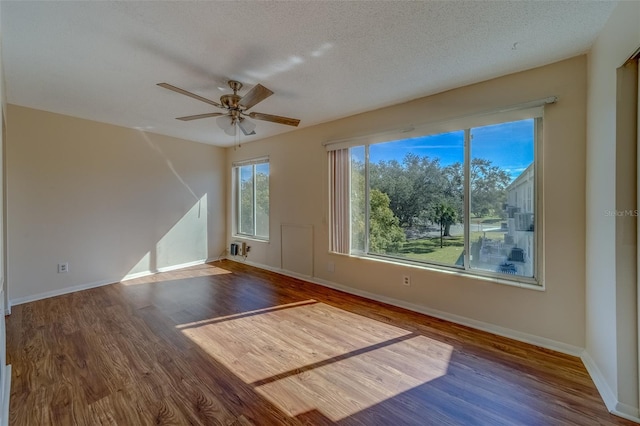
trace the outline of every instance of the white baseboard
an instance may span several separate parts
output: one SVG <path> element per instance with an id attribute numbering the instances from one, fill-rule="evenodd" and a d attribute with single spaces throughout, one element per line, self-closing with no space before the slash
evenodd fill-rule
<path id="1" fill-rule="evenodd" d="M 105 280 L 72 286 L 33 295 L 12 299 L 11 298 L 10 305 L 13 306 L 49 298 L 57 296 L 107 285 L 119 282 L 116 280 Z"/>
<path id="2" fill-rule="evenodd" d="M 499 326 L 470 318 L 437 310 L 424 306 L 350 287 L 314 277 L 302 275 L 297 273 L 245 260 L 240 261 L 231 257 L 227 257 L 229 260 L 247 264 L 256 267 L 331 288 L 362 297 L 395 306 L 441 319 L 508 338 L 527 343 L 573 356 L 580 357 L 585 350 L 582 348 L 542 337 Z"/>
<path id="3" fill-rule="evenodd" d="M 605 379 L 597 365 L 585 350 L 581 355 L 581 359 L 600 394 L 607 408 L 611 412 L 614 410 L 617 403 L 617 399 Z"/>
<path id="4" fill-rule="evenodd" d="M 618 402 L 615 409 L 610 411 L 610 413 L 619 417 L 638 423 L 640 423 L 640 417 L 638 409 L 623 403 Z"/>
<path id="5" fill-rule="evenodd" d="M 125 275 L 124 277 L 117 279 L 117 278 L 72 286 L 28 296 L 13 299 L 9 300 L 8 313 L 9 315 L 11 306 L 14 306 L 48 298 L 93 288 L 151 275 L 162 272 L 167 272 L 192 266 L 200 265 L 212 261 L 216 259 L 204 259 L 196 261 L 159 268 L 155 270 Z"/>
<path id="6" fill-rule="evenodd" d="M 603 375 L 595 362 L 591 357 L 586 350 L 582 353 L 581 358 L 585 366 L 604 402 L 607 408 L 610 413 L 634 422 L 640 423 L 640 413 L 638 409 L 618 401 L 616 396 L 606 381 Z"/>

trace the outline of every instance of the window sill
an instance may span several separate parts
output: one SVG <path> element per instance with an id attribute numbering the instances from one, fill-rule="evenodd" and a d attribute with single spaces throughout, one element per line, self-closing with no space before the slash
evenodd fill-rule
<path id="1" fill-rule="evenodd" d="M 231 238 L 237 239 L 251 241 L 261 243 L 265 243 L 269 244 L 270 240 L 268 239 L 264 239 L 257 237 L 245 235 L 235 234 L 231 236 L 233 237 Z"/>

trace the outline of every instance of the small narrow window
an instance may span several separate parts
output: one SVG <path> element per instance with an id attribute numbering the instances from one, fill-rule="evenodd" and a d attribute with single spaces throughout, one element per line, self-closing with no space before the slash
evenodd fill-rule
<path id="1" fill-rule="evenodd" d="M 260 159 L 234 164 L 235 190 L 235 204 L 236 208 L 235 223 L 236 235 L 268 240 L 269 238 L 269 164 L 268 159 Z"/>

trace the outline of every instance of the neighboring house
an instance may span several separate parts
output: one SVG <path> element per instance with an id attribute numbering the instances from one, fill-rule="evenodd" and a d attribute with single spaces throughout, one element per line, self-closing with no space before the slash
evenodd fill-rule
<path id="1" fill-rule="evenodd" d="M 505 242 L 513 245 L 510 256 L 509 261 L 515 265 L 520 275 L 529 276 L 533 275 L 535 245 L 534 244 L 534 179 L 534 164 L 532 163 L 507 187 L 507 200 L 505 209 L 507 213 L 507 227 L 508 231 L 505 235 Z"/>

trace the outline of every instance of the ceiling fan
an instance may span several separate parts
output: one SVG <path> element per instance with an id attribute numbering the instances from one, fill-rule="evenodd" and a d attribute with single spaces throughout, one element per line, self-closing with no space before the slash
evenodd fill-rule
<path id="1" fill-rule="evenodd" d="M 300 120 L 286 117 L 273 115 L 257 112 L 246 112 L 251 108 L 273 94 L 273 92 L 260 84 L 257 84 L 243 96 L 238 95 L 238 91 L 243 87 L 242 83 L 231 79 L 228 83 L 234 94 L 226 94 L 221 96 L 219 103 L 190 92 L 167 83 L 158 83 L 159 86 L 204 102 L 224 110 L 224 112 L 217 112 L 186 116 L 176 118 L 179 120 L 188 121 L 205 118 L 217 117 L 217 123 L 229 136 L 236 136 L 236 127 L 239 127 L 245 135 L 254 135 L 255 124 L 246 118 L 249 117 L 255 119 L 293 126 L 298 126 Z"/>

